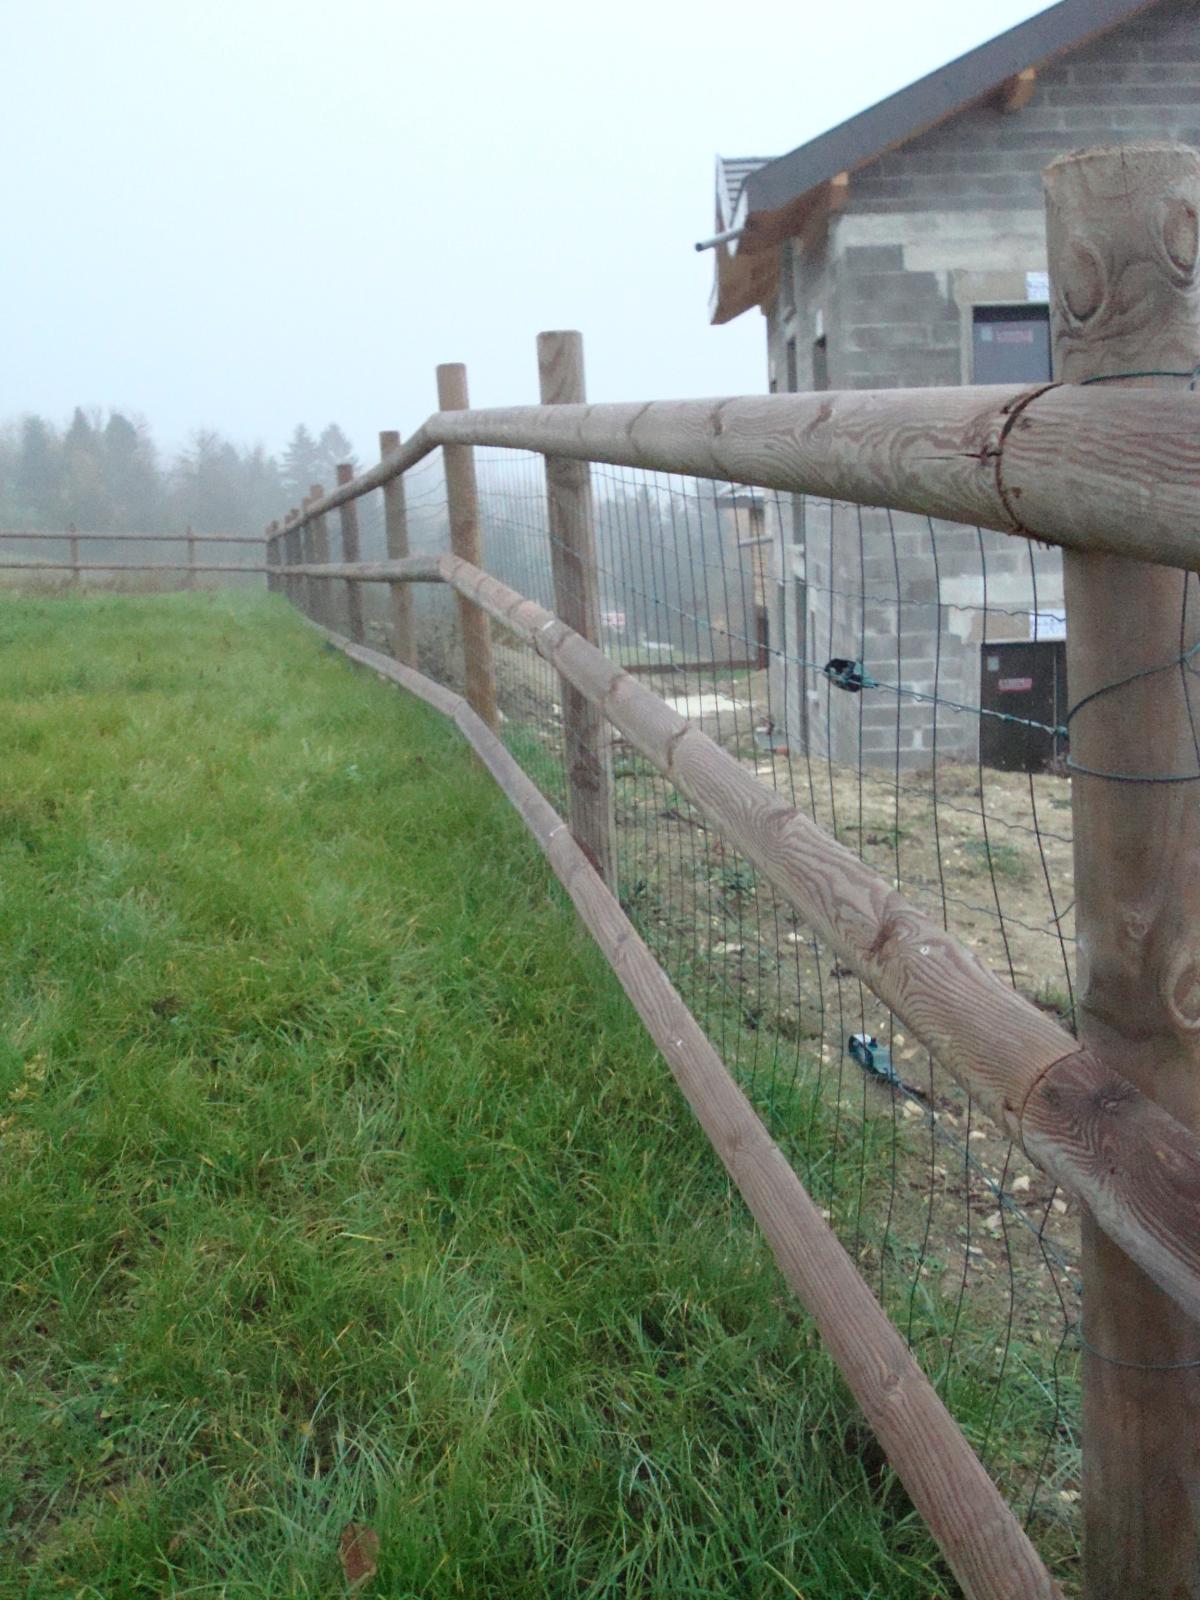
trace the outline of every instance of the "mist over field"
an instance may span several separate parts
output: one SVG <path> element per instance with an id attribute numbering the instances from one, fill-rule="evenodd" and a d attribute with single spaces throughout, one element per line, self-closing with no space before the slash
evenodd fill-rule
<path id="1" fill-rule="evenodd" d="M 585 337 L 590 398 L 611 401 L 761 392 L 766 386 L 763 322 L 754 312 L 721 329 L 707 325 L 713 259 L 691 248 L 713 230 L 713 156 L 780 155 L 1039 9 L 1041 0 L 1001 0 L 989 9 L 923 0 L 899 24 L 880 0 L 845 10 L 746 0 L 735 16 L 711 0 L 686 8 L 612 0 L 601 19 L 540 0 L 436 9 L 351 0 L 335 11 L 312 0 L 44 2 L 5 8 L 6 85 L 0 113 L 0 177 L 7 204 L 0 282 L 7 311 L 0 369 L 0 419 L 39 415 L 66 434 L 76 407 L 144 419 L 158 444 L 160 468 L 214 452 L 195 443 L 197 429 L 279 461 L 298 419 L 317 433 L 334 417 L 364 461 L 373 459 L 380 428 L 410 433 L 435 406 L 434 366 L 464 360 L 477 406 L 536 401 L 535 335 L 544 328 L 580 328 Z M 254 521 L 261 524 L 263 471 L 253 469 Z"/>

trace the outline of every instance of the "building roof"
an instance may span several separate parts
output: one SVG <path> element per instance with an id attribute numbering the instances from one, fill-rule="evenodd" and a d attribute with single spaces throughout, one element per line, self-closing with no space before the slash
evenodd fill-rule
<path id="1" fill-rule="evenodd" d="M 771 251 L 782 239 L 794 235 L 827 197 L 830 185 L 846 183 L 848 175 L 977 102 L 1003 91 L 1018 93 L 1022 80 L 1032 89 L 1032 72 L 1055 58 L 1081 46 L 1155 4 L 1159 0 L 1063 0 L 787 154 L 766 161 L 718 159 L 718 231 L 740 230 L 740 238 L 717 247 L 717 282 L 712 320 L 725 322 L 751 305 L 763 281 L 763 271 L 730 271 L 739 258 Z M 729 189 L 737 181 L 736 197 Z"/>
<path id="2" fill-rule="evenodd" d="M 761 157 L 724 158 L 717 156 L 716 161 L 716 221 L 718 232 L 733 227 L 733 219 L 747 177 L 770 162 L 773 158 Z"/>

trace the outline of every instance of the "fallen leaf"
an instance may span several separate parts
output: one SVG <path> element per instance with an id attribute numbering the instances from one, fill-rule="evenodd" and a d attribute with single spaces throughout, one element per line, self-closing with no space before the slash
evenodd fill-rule
<path id="1" fill-rule="evenodd" d="M 339 1540 L 339 1558 L 349 1592 L 354 1593 L 376 1575 L 379 1549 L 379 1536 L 375 1531 L 364 1525 L 349 1523 L 344 1527 Z"/>

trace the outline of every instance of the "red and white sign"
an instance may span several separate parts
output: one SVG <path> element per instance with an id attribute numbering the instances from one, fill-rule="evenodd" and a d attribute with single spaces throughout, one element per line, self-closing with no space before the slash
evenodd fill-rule
<path id="1" fill-rule="evenodd" d="M 1019 693 L 1032 691 L 1034 684 L 1033 677 L 1013 677 L 1011 678 L 1000 678 L 997 686 L 1000 693 Z"/>

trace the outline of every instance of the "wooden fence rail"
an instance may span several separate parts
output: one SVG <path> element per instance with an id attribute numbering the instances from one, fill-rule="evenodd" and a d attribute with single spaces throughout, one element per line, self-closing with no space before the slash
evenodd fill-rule
<path id="1" fill-rule="evenodd" d="M 1200 393 L 1041 384 L 1041 386 L 835 392 L 620 405 L 563 405 L 438 412 L 427 419 L 402 449 L 305 510 L 304 517 L 321 514 L 382 486 L 439 447 L 484 446 L 520 449 L 573 459 L 704 477 L 929 515 L 1077 549 L 1200 571 Z"/>
<path id="2" fill-rule="evenodd" d="M 196 559 L 198 546 L 229 545 L 256 545 L 270 555 L 270 532 L 263 535 L 244 535 L 224 533 L 198 534 L 189 529 L 183 533 L 110 533 L 69 527 L 63 530 L 0 530 L 0 547 L 5 541 L 66 543 L 69 548 L 69 560 L 17 559 L 7 550 L 0 559 L 0 571 L 31 572 L 64 572 L 76 577 L 88 572 L 117 573 L 179 572 L 186 576 L 190 584 L 195 575 L 203 573 L 238 573 L 261 574 L 268 570 L 266 562 L 229 563 Z M 183 562 L 153 562 L 84 560 L 82 547 L 95 542 L 113 542 L 123 544 L 185 544 L 188 558 Z"/>
<path id="3" fill-rule="evenodd" d="M 213 572 L 259 574 L 276 570 L 260 563 L 211 563 L 201 562 L 181 563 L 40 561 L 22 561 L 0 560 L 0 571 L 8 570 L 17 571 L 113 572 L 117 573 L 168 572 L 192 573 Z"/>
<path id="4" fill-rule="evenodd" d="M 35 541 L 89 541 L 208 544 L 245 544 L 264 545 L 268 534 L 244 535 L 220 533 L 113 533 L 69 529 L 61 531 L 29 530 L 0 530 L 0 542 L 8 540 Z"/>

